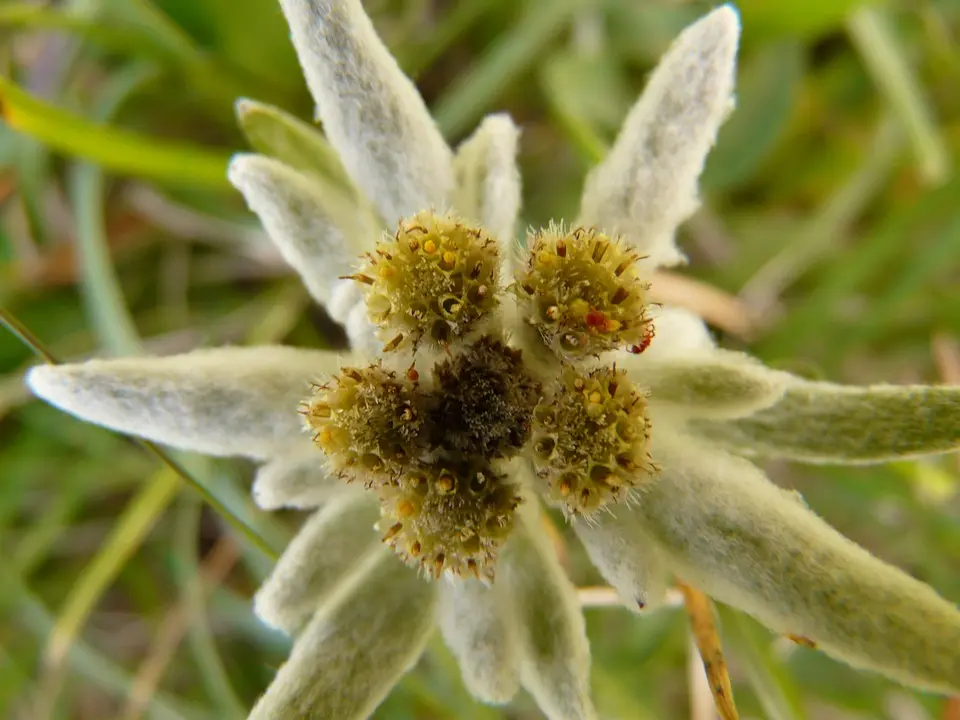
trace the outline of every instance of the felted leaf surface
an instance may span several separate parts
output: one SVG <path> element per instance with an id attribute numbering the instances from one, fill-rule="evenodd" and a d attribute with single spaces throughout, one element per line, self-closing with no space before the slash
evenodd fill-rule
<path id="1" fill-rule="evenodd" d="M 516 620 L 516 631 L 521 660 L 521 680 L 546 716 L 552 720 L 580 720 L 597 717 L 590 697 L 589 678 L 590 654 L 583 618 L 574 588 L 560 565 L 555 552 L 539 523 L 539 504 L 529 499 L 520 509 L 521 520 L 507 544 L 499 561 L 497 583 L 503 583 Z"/>
<path id="2" fill-rule="evenodd" d="M 252 488 L 252 495 L 255 502 L 262 510 L 273 510 L 284 508 L 310 508 L 319 506 L 343 488 L 342 483 L 327 472 L 325 457 L 315 445 L 309 444 L 292 450 L 267 462 L 258 469 Z"/>
<path id="3" fill-rule="evenodd" d="M 337 207 L 336 199 L 325 195 L 322 186 L 313 176 L 297 170 L 277 160 L 259 155 L 236 155 L 230 164 L 229 181 L 242 193 L 250 209 L 256 213 L 268 234 L 287 263 L 300 274 L 310 294 L 321 304 L 327 304 L 337 285 L 350 282 L 339 278 L 350 273 L 364 247 L 362 241 L 372 242 L 375 232 L 365 225 L 363 214 L 352 207 Z"/>
<path id="4" fill-rule="evenodd" d="M 439 623 L 446 644 L 458 660 L 465 685 L 472 695 L 484 702 L 498 704 L 509 702 L 519 689 L 519 657 L 516 633 L 500 585 L 487 586 L 476 580 L 458 578 L 444 584 L 440 591 L 439 608 Z"/>
<path id="5" fill-rule="evenodd" d="M 393 228 L 399 219 L 430 208 L 441 210 L 448 204 L 453 186 L 452 155 L 412 82 L 403 73 L 377 35 L 359 0 L 281 0 L 280 4 L 290 26 L 292 39 L 327 137 L 352 179 L 377 209 L 388 228 Z"/>
<path id="6" fill-rule="evenodd" d="M 339 158 L 319 129 L 274 106 L 247 99 L 237 101 L 236 110 L 238 124 L 252 146 L 258 152 L 276 159 L 297 170 L 312 173 L 328 181 L 331 186 L 349 195 L 352 191 L 352 184 Z"/>
<path id="7" fill-rule="evenodd" d="M 739 37 L 739 18 L 730 5 L 723 5 L 685 29 L 662 58 L 643 93 L 626 118 L 622 130 L 607 157 L 588 175 L 582 200 L 580 224 L 602 227 L 606 232 L 622 234 L 657 265 L 674 265 L 684 260 L 674 241 L 675 230 L 698 207 L 697 182 L 719 127 L 732 107 L 736 50 Z"/>
<path id="8" fill-rule="evenodd" d="M 36 366 L 28 373 L 27 382 L 34 394 L 82 420 L 184 450 L 219 456 L 244 456 L 263 459 L 309 443 L 297 408 L 309 392 L 309 382 L 337 371 L 340 363 L 336 353 L 275 346 L 206 349 L 169 357 L 140 357 L 91 361 L 76 364 Z"/>
<path id="9" fill-rule="evenodd" d="M 649 390 L 651 403 L 665 404 L 689 417 L 718 418 L 732 418 L 743 416 L 774 404 L 782 396 L 788 375 L 770 369 L 748 355 L 716 349 L 705 352 L 694 352 L 662 362 L 643 361 L 627 358 L 622 362 L 635 383 Z"/>
<path id="10" fill-rule="evenodd" d="M 663 554 L 643 527 L 626 507 L 614 507 L 607 513 L 599 513 L 588 521 L 579 517 L 574 523 L 574 527 L 593 564 L 616 591 L 626 607 L 632 611 L 651 610 L 662 604 L 666 591 L 669 573 Z"/>
<path id="11" fill-rule="evenodd" d="M 670 566 L 682 580 L 753 616 L 775 631 L 805 638 L 829 654 L 858 668 L 871 669 L 909 685 L 946 692 L 960 692 L 960 611 L 926 585 L 878 559 L 832 529 L 805 506 L 768 481 L 761 472 L 745 460 L 697 444 L 695 439 L 663 433 L 654 437 L 653 457 L 662 467 L 661 476 L 645 489 L 633 511 L 667 555 Z"/>
<path id="12" fill-rule="evenodd" d="M 255 612 L 264 622 L 293 635 L 309 620 L 326 596 L 335 591 L 338 583 L 343 582 L 370 552 L 380 548 L 379 536 L 373 527 L 379 517 L 377 502 L 365 493 L 345 489 L 309 518 L 279 559 L 271 574 L 257 593 L 254 600 Z"/>
<path id="13" fill-rule="evenodd" d="M 433 628 L 437 584 L 422 581 L 415 571 L 404 565 L 385 547 L 358 566 L 352 581 L 344 584 L 321 606 L 295 642 L 291 655 L 251 713 L 248 720 L 302 720 L 306 718 L 348 720 L 366 719 L 386 696 L 399 679 L 419 658 Z"/>
<path id="14" fill-rule="evenodd" d="M 457 150 L 453 165 L 455 178 L 454 205 L 457 211 L 479 224 L 497 240 L 501 247 L 502 281 L 505 287 L 513 281 L 511 262 L 516 254 L 515 237 L 517 219 L 521 203 L 521 179 L 516 163 L 517 147 L 520 131 L 506 114 L 488 116 L 477 129 Z"/>
<path id="15" fill-rule="evenodd" d="M 797 381 L 789 385 L 780 401 L 756 414 L 729 422 L 695 422 L 692 427 L 695 431 L 742 454 L 779 457 L 812 463 L 874 463 L 930 454 L 960 450 L 960 386 L 887 386 L 851 387 L 826 383 Z"/>

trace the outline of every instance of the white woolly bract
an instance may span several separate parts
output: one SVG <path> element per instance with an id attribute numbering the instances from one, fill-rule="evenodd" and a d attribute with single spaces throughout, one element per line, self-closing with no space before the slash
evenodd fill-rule
<path id="1" fill-rule="evenodd" d="M 868 464 L 960 450 L 960 386 L 902 386 L 880 385 L 861 387 L 806 381 L 792 377 L 781 400 L 769 408 L 748 417 L 727 423 L 697 422 L 692 426 L 695 431 L 741 454 L 786 458 L 811 463 Z"/>
<path id="2" fill-rule="evenodd" d="M 659 479 L 640 494 L 636 513 L 667 556 L 671 567 L 681 579 L 717 599 L 749 613 L 774 630 L 807 639 L 826 652 L 856 667 L 870 669 L 917 687 L 952 692 L 960 691 L 960 611 L 928 587 L 876 558 L 835 531 L 795 499 L 772 484 L 750 462 L 696 444 L 694 439 L 668 435 L 654 437 L 654 459 L 664 468 Z"/>
<path id="3" fill-rule="evenodd" d="M 773 405 L 782 395 L 792 376 L 771 369 L 746 354 L 712 348 L 663 361 L 645 359 L 641 356 L 628 356 L 621 361 L 620 366 L 627 370 L 632 380 L 649 392 L 649 402 L 690 418 L 738 418 Z"/>
<path id="4" fill-rule="evenodd" d="M 346 720 L 360 720 L 369 716 L 399 679 L 419 658 L 433 628 L 437 584 L 424 582 L 415 571 L 405 566 L 388 549 L 382 548 L 359 566 L 350 582 L 341 584 L 334 595 L 321 606 L 295 642 L 291 655 L 252 711 L 249 720 L 301 720 L 308 718 Z"/>
<path id="5" fill-rule="evenodd" d="M 375 499 L 361 492 L 346 489 L 310 517 L 287 547 L 268 578 L 256 594 L 254 601 L 255 612 L 266 624 L 293 635 L 309 620 L 325 596 L 335 591 L 371 552 L 379 552 L 381 547 L 374 526 L 379 517 L 379 509 Z"/>
<path id="6" fill-rule="evenodd" d="M 343 489 L 343 483 L 328 473 L 325 457 L 315 445 L 311 444 L 302 448 L 298 448 L 273 459 L 261 466 L 257 471 L 252 488 L 252 495 L 255 503 L 263 510 L 276 510 L 282 508 L 294 508 L 303 509 L 317 507 Z"/>
<path id="7" fill-rule="evenodd" d="M 731 110 L 740 19 L 732 6 L 725 4 L 685 29 L 662 58 L 640 99 L 629 113 L 617 139 L 606 159 L 589 174 L 582 199 L 580 224 L 600 226 L 608 233 L 621 233 L 657 265 L 675 265 L 684 259 L 674 243 L 675 230 L 697 208 L 697 181 L 721 123 Z"/>
<path id="8" fill-rule="evenodd" d="M 250 209 L 256 213 L 265 229 L 287 263 L 299 273 L 311 295 L 322 305 L 328 302 L 339 277 L 350 274 L 363 247 L 357 242 L 352 241 L 344 222 L 338 224 L 321 187 L 309 176 L 277 160 L 259 155 L 237 155 L 231 162 L 228 173 L 230 182 L 243 194 Z M 353 227 L 354 234 L 364 234 L 361 228 Z M 372 242 L 373 230 L 369 228 L 366 233 Z"/>
<path id="9" fill-rule="evenodd" d="M 362 189 L 380 213 L 387 227 L 392 229 L 400 219 L 430 208 L 441 210 L 448 206 L 453 185 L 452 155 L 418 93 L 378 37 L 359 0 L 279 0 L 291 29 L 292 39 L 325 132 L 355 184 Z"/>
<path id="10" fill-rule="evenodd" d="M 654 610 L 664 602 L 670 573 L 663 555 L 636 517 L 631 507 L 622 504 L 611 508 L 608 512 L 597 513 L 588 520 L 581 518 L 575 519 L 574 528 L 593 564 L 608 583 L 615 588 L 624 605 L 632 611 Z"/>
<path id="11" fill-rule="evenodd" d="M 519 657 L 516 633 L 500 587 L 495 583 L 491 586 L 472 579 L 451 578 L 440 588 L 439 611 L 439 624 L 446 644 L 459 662 L 464 683 L 472 695 L 487 703 L 502 704 L 510 701 L 519 689 Z"/>
<path id="12" fill-rule="evenodd" d="M 691 353 L 700 353 L 716 347 L 703 320 L 685 309 L 675 307 L 655 306 L 650 308 L 649 314 L 653 324 L 655 335 L 649 347 L 632 361 L 639 367 L 644 363 L 682 358 Z"/>
<path id="13" fill-rule="evenodd" d="M 337 154 L 317 126 L 303 121 L 278 107 L 241 97 L 236 103 L 235 107 L 238 123 L 252 146 L 256 151 L 285 163 L 294 169 L 308 173 L 320 183 L 325 193 L 339 193 L 345 200 L 360 201 L 350 179 Z"/>
<path id="14" fill-rule="evenodd" d="M 34 394 L 85 421 L 181 449 L 219 456 L 244 456 L 262 459 L 277 455 L 298 444 L 307 445 L 297 408 L 309 391 L 309 381 L 336 371 L 339 365 L 336 353 L 275 346 L 199 350 L 177 356 L 124 358 L 55 366 L 49 365 L 34 367 L 26 378 Z"/>
<path id="15" fill-rule="evenodd" d="M 590 651 L 583 618 L 575 588 L 567 577 L 547 536 L 541 526 L 539 503 L 530 497 L 521 507 L 518 525 L 503 552 L 498 565 L 497 583 L 502 583 L 516 620 L 516 632 L 521 658 L 521 681 L 549 720 L 587 720 L 597 717 L 590 695 L 589 679 Z"/>
<path id="16" fill-rule="evenodd" d="M 488 115 L 472 135 L 458 147 L 453 166 L 455 178 L 454 206 L 459 214 L 481 226 L 500 243 L 501 283 L 505 288 L 513 281 L 514 247 L 517 221 L 521 203 L 521 179 L 516 163 L 517 148 L 520 131 L 507 114 Z"/>

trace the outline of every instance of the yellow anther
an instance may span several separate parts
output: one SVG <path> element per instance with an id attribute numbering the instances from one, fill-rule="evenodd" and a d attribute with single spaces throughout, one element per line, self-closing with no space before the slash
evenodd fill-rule
<path id="1" fill-rule="evenodd" d="M 445 494 L 452 492 L 455 486 L 455 479 L 447 473 L 439 477 L 436 484 L 437 489 L 440 493 Z"/>

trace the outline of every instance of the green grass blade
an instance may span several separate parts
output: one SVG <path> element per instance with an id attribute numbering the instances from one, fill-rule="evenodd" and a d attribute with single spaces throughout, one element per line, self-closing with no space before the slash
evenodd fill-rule
<path id="1" fill-rule="evenodd" d="M 175 550 L 183 565 L 179 580 L 182 596 L 189 609 L 190 623 L 188 633 L 189 644 L 196 659 L 200 677 L 207 692 L 223 717 L 246 717 L 246 708 L 235 692 L 221 658 L 207 616 L 207 596 L 209 589 L 204 586 L 197 549 L 197 539 L 201 533 L 202 506 L 195 498 L 187 498 L 177 513 L 175 536 Z"/>
<path id="2" fill-rule="evenodd" d="M 852 176 L 798 232 L 782 251 L 769 260 L 743 287 L 740 294 L 755 311 L 762 313 L 769 311 L 786 289 L 826 255 L 835 250 L 840 239 L 872 199 L 882 190 L 884 182 L 892 171 L 902 148 L 902 133 L 891 119 L 885 119 L 880 124 L 866 161 Z"/>
<path id="3" fill-rule="evenodd" d="M 17 30 L 59 30 L 76 36 L 86 42 L 96 45 L 105 50 L 127 55 L 154 59 L 168 64 L 177 61 L 176 53 L 156 40 L 153 35 L 130 23 L 110 23 L 100 22 L 60 8 L 40 5 L 34 3 L 16 2 L 0 8 L 0 26 Z"/>
<path id="4" fill-rule="evenodd" d="M 803 720 L 807 717 L 802 704 L 800 690 L 782 663 L 775 658 L 771 646 L 772 636 L 750 617 L 718 605 L 725 639 L 730 645 L 734 656 L 743 670 L 758 699 L 766 717 L 770 720 Z"/>
<path id="5" fill-rule="evenodd" d="M 436 104 L 434 115 L 445 137 L 462 136 L 484 113 L 516 76 L 522 73 L 534 64 L 545 47 L 568 23 L 573 14 L 585 4 L 584 0 L 532 0 L 520 21 L 501 36 L 479 59 L 475 65 L 457 80 Z"/>
<path id="6" fill-rule="evenodd" d="M 885 329 L 890 318 L 895 316 L 899 309 L 913 298 L 923 294 L 925 286 L 943 269 L 956 265 L 956 259 L 960 253 L 960 217 L 955 217 L 926 244 L 918 245 L 898 269 L 897 275 L 873 298 L 870 314 L 844 334 L 842 341 L 843 348 L 838 348 L 837 352 L 875 340 Z"/>
<path id="7" fill-rule="evenodd" d="M 925 182 L 935 185 L 945 180 L 950 172 L 950 153 L 934 120 L 932 111 L 917 79 L 909 67 L 906 53 L 885 13 L 879 9 L 865 7 L 852 14 L 847 23 L 849 34 L 880 93 L 884 95 L 906 129 L 919 165 L 920 174 Z"/>
<path id="8" fill-rule="evenodd" d="M 71 198 L 75 214 L 82 290 L 89 318 L 102 347 L 110 354 L 119 356 L 137 353 L 141 347 L 134 321 L 125 303 L 119 281 L 112 265 L 104 220 L 104 199 L 105 183 L 102 171 L 98 166 L 87 163 L 78 163 L 71 168 L 70 179 Z M 108 119 L 136 89 L 153 77 L 153 71 L 143 66 L 132 66 L 112 77 L 107 85 L 96 116 L 103 120 Z"/>
<path id="9" fill-rule="evenodd" d="M 21 627 L 39 638 L 49 636 L 54 626 L 54 622 L 49 612 L 14 570 L 8 566 L 5 560 L 0 559 L 0 609 L 5 613 L 11 608 Z M 126 696 L 132 684 L 132 679 L 124 669 L 83 641 L 78 639 L 69 649 L 66 660 L 72 670 L 92 684 L 118 697 Z M 210 715 L 163 692 L 157 692 L 148 702 L 149 717 L 154 720 L 210 720 Z"/>
<path id="10" fill-rule="evenodd" d="M 15 130 L 43 142 L 51 148 L 101 165 L 106 169 L 122 174 L 147 178 L 175 185 L 221 189 L 229 187 L 226 177 L 228 154 L 182 143 L 151 138 L 125 129 L 105 126 L 55 107 L 31 96 L 8 79 L 0 77 L 0 111 L 5 122 Z"/>
<path id="11" fill-rule="evenodd" d="M 841 27 L 845 18 L 859 6 L 866 5 L 869 0 L 807 0 L 803 2 L 771 2 L 767 0 L 740 0 L 736 4 L 741 14 L 745 30 L 750 36 L 760 38 L 784 36 L 811 38 L 824 34 Z"/>
<path id="12" fill-rule="evenodd" d="M 46 662 L 53 667 L 60 666 L 79 636 L 91 613 L 131 556 L 139 549 L 150 530 L 175 497 L 180 488 L 180 477 L 168 467 L 162 467 L 128 504 L 97 553 L 86 566 L 85 570 L 67 596 L 49 637 L 46 652 Z"/>

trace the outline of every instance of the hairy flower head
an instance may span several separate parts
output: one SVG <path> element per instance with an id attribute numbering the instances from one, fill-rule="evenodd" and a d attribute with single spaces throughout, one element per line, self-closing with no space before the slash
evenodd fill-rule
<path id="1" fill-rule="evenodd" d="M 539 477 L 547 481 L 547 497 L 569 512 L 588 516 L 610 502 L 624 501 L 631 489 L 653 480 L 657 471 L 650 454 L 649 445 L 651 423 L 646 414 L 646 396 L 629 379 L 626 372 L 615 368 L 600 367 L 584 375 L 571 367 L 564 370 L 534 412 L 533 464 Z"/>
<path id="2" fill-rule="evenodd" d="M 497 244 L 485 231 L 449 217 L 422 211 L 410 219 L 402 219 L 395 235 L 378 243 L 359 272 L 350 278 L 363 285 L 369 320 L 379 328 L 379 336 L 387 341 L 384 351 L 395 351 L 407 345 L 415 347 L 423 338 L 441 346 L 466 335 L 497 307 L 499 292 L 499 250 Z"/>
<path id="3" fill-rule="evenodd" d="M 562 227 L 553 226 L 530 237 L 530 250 L 527 261 L 517 275 L 516 290 L 525 321 L 537 328 L 545 344 L 561 359 L 573 361 L 621 348 L 639 355 L 649 344 L 655 331 L 647 306 L 647 291 L 650 285 L 639 278 L 638 253 L 635 248 L 594 228 L 578 227 L 567 233 Z"/>

